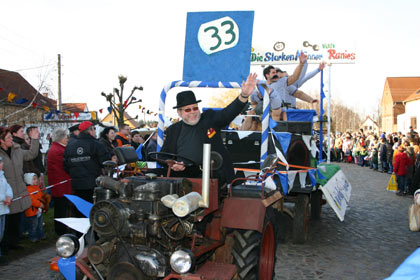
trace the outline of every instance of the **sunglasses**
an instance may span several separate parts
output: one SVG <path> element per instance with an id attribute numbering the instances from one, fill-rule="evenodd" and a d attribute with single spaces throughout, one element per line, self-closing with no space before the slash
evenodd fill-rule
<path id="1" fill-rule="evenodd" d="M 199 107 L 191 107 L 193 108 L 189 108 L 183 109 L 183 111 L 188 113 L 192 111 L 198 111 L 199 109 Z"/>

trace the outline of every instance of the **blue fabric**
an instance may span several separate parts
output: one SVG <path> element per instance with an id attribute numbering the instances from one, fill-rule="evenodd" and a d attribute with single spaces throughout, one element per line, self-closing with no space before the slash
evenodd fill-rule
<path id="1" fill-rule="evenodd" d="M 112 111 L 112 107 L 110 106 L 108 107 L 107 108 L 108 111 L 111 115 Z"/>
<path id="2" fill-rule="evenodd" d="M 136 150 L 137 156 L 138 154 L 138 159 L 141 160 L 143 159 L 142 153 L 143 143 L 141 143 Z"/>
<path id="3" fill-rule="evenodd" d="M 279 176 L 283 191 L 283 195 L 284 195 L 288 194 L 288 187 L 289 189 L 288 182 L 288 178 L 287 174 L 279 173 L 281 172 L 276 172 L 278 175 Z"/>
<path id="4" fill-rule="evenodd" d="M 64 196 L 72 202 L 76 207 L 78 211 L 82 213 L 85 217 L 89 218 L 90 211 L 93 205 L 93 204 L 79 197 L 78 196 L 65 194 Z"/>
<path id="5" fill-rule="evenodd" d="M 322 134 L 323 128 L 323 118 L 324 114 L 323 103 L 323 99 L 325 98 L 324 89 L 323 91 L 324 86 L 323 79 L 323 70 L 321 70 L 321 86 L 320 93 L 321 91 L 320 110 L 320 130 L 318 130 L 322 133 L 320 133 L 319 154 L 319 162 L 322 162 L 322 155 L 323 147 L 322 149 L 323 141 L 323 132 Z"/>
<path id="6" fill-rule="evenodd" d="M 289 146 L 290 144 L 292 134 L 287 132 L 276 132 L 273 130 L 271 130 L 271 133 L 275 135 L 276 138 L 280 143 L 284 154 L 286 154 Z"/>
<path id="7" fill-rule="evenodd" d="M 316 115 L 316 111 L 315 110 L 311 110 L 291 109 L 287 109 L 286 112 L 288 121 L 298 121 L 311 122 L 313 121 L 313 117 Z"/>
<path id="8" fill-rule="evenodd" d="M 271 118 L 269 118 L 269 127 L 270 129 L 274 129 L 277 125 L 277 122 L 275 121 Z"/>
<path id="9" fill-rule="evenodd" d="M 37 215 L 33 215 L 35 216 L 28 217 L 29 227 L 29 239 L 32 241 L 38 241 L 45 237 L 45 236 L 42 225 L 43 224 L 42 215 L 38 217 Z"/>
<path id="10" fill-rule="evenodd" d="M 48 115 L 44 118 L 47 120 L 51 118 L 53 113 L 52 112 L 48 113 Z"/>
<path id="11" fill-rule="evenodd" d="M 317 169 L 318 178 L 321 179 L 326 179 L 326 177 L 321 173 L 319 169 Z"/>
<path id="12" fill-rule="evenodd" d="M 60 258 L 57 263 L 59 269 L 62 274 L 65 278 L 67 280 L 75 280 L 76 278 L 76 269 L 75 256 L 69 258 L 63 259 L 65 258 Z"/>
<path id="13" fill-rule="evenodd" d="M 24 98 L 21 98 L 19 99 L 14 103 L 18 104 L 22 104 L 28 102 L 28 100 Z"/>
<path id="14" fill-rule="evenodd" d="M 315 174 L 315 169 L 310 169 L 309 168 L 308 173 L 311 183 L 312 186 L 315 186 L 317 182 Z"/>
<path id="15" fill-rule="evenodd" d="M 394 272 L 391 276 L 385 279 L 386 280 L 420 280 L 420 248 L 417 248 Z"/>

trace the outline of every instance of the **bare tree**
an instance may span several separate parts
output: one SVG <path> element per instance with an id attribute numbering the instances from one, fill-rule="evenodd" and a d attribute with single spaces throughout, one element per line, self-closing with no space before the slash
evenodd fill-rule
<path id="1" fill-rule="evenodd" d="M 118 127 L 122 127 L 124 123 L 124 114 L 127 107 L 133 104 L 138 103 L 143 101 L 141 99 L 137 99 L 133 96 L 136 90 L 143 90 L 142 86 L 139 87 L 135 86 L 131 91 L 128 97 L 124 100 L 124 85 L 127 81 L 127 77 L 120 75 L 118 77 L 119 81 L 120 89 L 114 88 L 112 93 L 107 94 L 103 92 L 100 95 L 104 96 L 109 103 L 112 110 L 114 116 L 117 121 Z"/>

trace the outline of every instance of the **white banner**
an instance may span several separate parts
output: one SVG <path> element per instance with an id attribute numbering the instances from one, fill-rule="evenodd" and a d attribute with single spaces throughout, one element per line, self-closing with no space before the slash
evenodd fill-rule
<path id="1" fill-rule="evenodd" d="M 328 63 L 339 64 L 352 64 L 356 62 L 356 53 L 354 43 L 338 43 L 319 40 L 303 41 L 295 42 L 297 41 L 272 41 L 271 43 L 263 44 L 253 44 L 251 51 L 251 65 L 274 65 L 297 64 L 299 63 L 299 56 L 302 50 L 308 57 L 308 63 L 318 64 L 323 61 Z"/>
<path id="2" fill-rule="evenodd" d="M 340 221 L 344 221 L 344 218 L 346 210 L 347 209 L 351 193 L 351 186 L 344 174 L 340 169 L 325 185 L 320 187 L 329 205 L 332 207 Z"/>
<path id="3" fill-rule="evenodd" d="M 44 121 L 55 121 L 53 122 L 60 121 L 66 121 L 64 122 L 73 121 L 77 121 L 81 122 L 84 121 L 88 121 L 97 119 L 97 113 L 94 111 L 90 112 L 70 113 L 58 112 L 60 113 L 45 113 L 44 116 Z"/>

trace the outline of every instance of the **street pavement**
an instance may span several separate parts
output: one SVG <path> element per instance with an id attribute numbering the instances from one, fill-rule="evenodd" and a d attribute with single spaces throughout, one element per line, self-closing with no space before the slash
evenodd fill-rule
<path id="1" fill-rule="evenodd" d="M 304 245 L 294 245 L 289 238 L 277 247 L 276 254 L 275 279 L 367 279 L 383 279 L 391 275 L 394 270 L 420 245 L 420 232 L 410 232 L 408 225 L 408 209 L 413 200 L 412 196 L 399 197 L 392 192 L 385 191 L 390 175 L 371 170 L 367 167 L 362 167 L 351 164 L 339 164 L 352 186 L 352 192 L 348 209 L 343 222 L 339 220 L 330 206 L 323 207 L 320 221 L 310 221 L 308 240 Z"/>
<path id="2" fill-rule="evenodd" d="M 389 276 L 401 263 L 408 256 L 420 245 L 420 233 L 410 231 L 408 227 L 408 208 L 412 201 L 410 196 L 400 197 L 391 192 L 385 191 L 390 175 L 370 170 L 368 167 L 360 167 L 353 164 L 339 164 L 352 186 L 350 205 L 343 222 L 339 221 L 332 209 L 327 205 L 322 208 L 321 221 L 310 221 L 308 241 L 302 245 L 293 244 L 289 235 L 282 243 L 277 244 L 275 274 L 274 280 L 284 279 L 383 279 Z M 54 247 L 50 247 L 39 252 L 13 262 L 8 265 L 0 268 L 0 279 L 26 280 L 51 279 L 51 274 L 48 268 L 47 260 L 55 255 Z"/>

